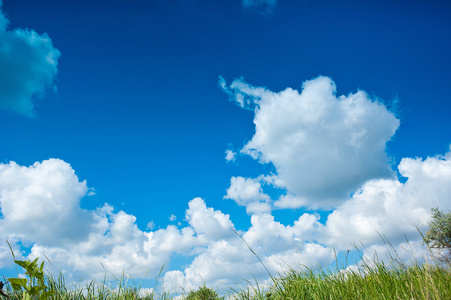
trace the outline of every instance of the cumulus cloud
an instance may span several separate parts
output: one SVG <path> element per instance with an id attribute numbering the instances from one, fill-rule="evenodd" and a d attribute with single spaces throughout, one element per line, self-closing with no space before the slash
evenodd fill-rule
<path id="1" fill-rule="evenodd" d="M 51 259 L 53 270 L 56 274 L 61 270 L 68 275 L 67 280 L 78 280 L 81 275 L 84 279 L 103 278 L 105 270 L 117 275 L 124 271 L 132 277 L 141 277 L 147 272 L 153 276 L 164 265 L 170 265 L 172 255 L 195 255 L 202 251 L 202 247 L 208 247 L 212 242 L 232 237 L 234 226 L 229 216 L 206 206 L 205 201 L 199 197 L 189 201 L 185 217 L 190 225 L 182 228 L 171 225 L 152 232 L 153 223 L 149 222 L 150 231 L 140 230 L 136 224 L 136 217 L 123 211 L 117 211 L 110 205 L 106 204 L 94 210 L 85 210 L 80 207 L 80 199 L 90 194 L 86 181 L 80 181 L 69 164 L 59 159 L 51 159 L 28 166 L 21 166 L 13 162 L 0 165 L 0 238 L 10 242 L 17 257 L 24 255 L 30 258 L 47 256 Z M 0 248 L 0 266 L 11 265 L 10 249 L 5 243 Z M 30 246 L 30 253 L 25 253 L 21 245 Z"/>
<path id="2" fill-rule="evenodd" d="M 7 164 L 0 164 L 0 235 L 3 240 L 9 240 L 17 253 L 21 254 L 19 243 L 31 246 L 31 257 L 47 255 L 52 258 L 52 265 L 63 270 L 70 270 L 69 274 L 84 274 L 83 278 L 97 278 L 105 273 L 100 262 L 108 269 L 118 274 L 125 270 L 131 270 L 135 276 L 142 276 L 149 267 L 156 270 L 169 260 L 171 253 L 180 249 L 191 248 L 198 243 L 193 236 L 195 231 L 189 228 L 181 230 L 171 227 L 155 232 L 144 232 L 138 229 L 135 217 L 122 211 L 114 212 L 114 208 L 106 204 L 91 212 L 80 208 L 80 201 L 89 191 L 86 181 L 80 181 L 70 165 L 59 159 L 50 159 L 45 161 L 36 163 L 28 167 L 11 162 Z M 1 245 L 0 264 L 5 256 L 10 255 L 8 247 Z"/>
<path id="3" fill-rule="evenodd" d="M 57 73 L 57 66 L 60 53 L 53 45 L 51 40 L 47 34 L 39 34 L 30 29 L 21 29 L 7 30 L 8 21 L 1 10 L 2 4 L 0 0 L 0 108 L 6 110 L 15 112 L 30 117 L 34 116 L 35 100 L 45 95 L 47 88 L 52 87 Z"/>
<path id="4" fill-rule="evenodd" d="M 389 178 L 394 176 L 389 165 L 389 159 L 385 151 L 386 144 L 395 133 L 399 125 L 399 120 L 382 104 L 368 96 L 365 92 L 361 91 L 344 96 L 337 96 L 335 83 L 330 78 L 321 76 L 312 80 L 304 82 L 301 93 L 290 88 L 276 93 L 261 87 L 254 87 L 246 83 L 241 79 L 235 80 L 228 88 L 224 80 L 220 77 L 220 85 L 224 90 L 240 106 L 254 111 L 255 135 L 240 151 L 264 163 L 271 163 L 276 167 L 277 175 L 273 183 L 285 188 L 291 198 L 284 198 L 275 206 L 284 207 L 306 206 L 314 208 L 329 208 L 335 206 L 368 180 L 375 178 Z"/>
<path id="5" fill-rule="evenodd" d="M 309 236 L 317 220 L 315 215 L 304 214 L 291 226 L 286 226 L 274 220 L 274 217 L 268 214 L 261 214 L 251 216 L 252 226 L 245 232 L 241 232 L 242 236 L 246 243 L 239 237 L 235 235 L 227 239 L 222 239 L 211 243 L 205 251 L 196 256 L 192 263 L 183 270 L 168 271 L 163 278 L 165 288 L 175 291 L 191 290 L 206 282 L 212 286 L 225 288 L 250 277 L 263 281 L 267 280 L 269 276 L 263 264 L 274 275 L 287 271 L 290 267 L 295 269 L 301 265 L 313 267 L 318 263 L 323 264 L 329 264 L 333 259 L 333 251 L 329 248 L 302 239 Z M 262 262 L 249 250 L 248 245 L 258 255 Z"/>
<path id="6" fill-rule="evenodd" d="M 256 179 L 240 177 L 232 177 L 230 186 L 227 191 L 227 195 L 223 198 L 234 200 L 237 204 L 241 206 L 245 206 L 247 213 L 251 214 L 256 213 L 266 213 L 271 211 L 271 200 L 268 195 L 263 193 L 260 181 Z"/>
<path id="7" fill-rule="evenodd" d="M 45 161 L 36 163 L 28 167 L 19 165 L 13 162 L 6 164 L 0 164 L 0 235 L 3 240 L 9 240 L 16 249 L 22 249 L 18 246 L 18 242 L 31 246 L 31 257 L 47 255 L 52 258 L 52 265 L 60 267 L 64 270 L 70 270 L 69 274 L 83 274 L 85 279 L 103 274 L 101 262 L 109 269 L 120 272 L 142 262 L 152 265 L 154 256 L 146 252 L 146 243 L 150 243 L 148 235 L 137 228 L 135 217 L 122 211 L 115 213 L 113 207 L 106 205 L 93 211 L 88 211 L 80 208 L 80 199 L 89 193 L 86 181 L 80 181 L 70 165 L 59 159 L 50 159 Z M 160 259 L 168 258 L 168 254 L 156 258 L 155 263 L 161 264 Z M 143 267 L 138 270 L 144 273 Z M 5 249 L 1 247 L 2 255 Z"/>
<path id="8" fill-rule="evenodd" d="M 57 159 L 51 159 L 40 163 L 38 162 L 29 167 L 24 167 L 12 162 L 8 164 L 0 164 L 0 204 L 2 216 L 0 223 L 3 233 L 7 233 L 14 238 L 53 245 L 69 242 L 74 243 L 87 237 L 92 219 L 88 213 L 79 207 L 79 200 L 89 192 L 85 181 L 80 182 L 69 164 Z M 53 226 L 48 226 L 50 221 Z"/>
<path id="9" fill-rule="evenodd" d="M 339 249 L 349 248 L 350 244 L 360 241 L 367 246 L 381 241 L 378 233 L 385 235 L 389 241 L 394 243 L 403 241 L 407 237 L 410 241 L 418 238 L 417 228 L 424 232 L 430 219 L 430 208 L 437 207 L 445 212 L 449 207 L 449 200 L 451 196 L 451 155 L 449 151 L 445 156 L 429 157 L 424 160 L 420 158 L 403 158 L 398 167 L 400 174 L 408 179 L 404 184 L 397 179 L 382 179 L 368 181 L 353 195 L 351 199 L 339 207 L 329 215 L 322 237 L 323 242 Z"/>
<path id="10" fill-rule="evenodd" d="M 208 208 L 205 203 L 201 198 L 195 198 L 188 203 L 189 208 L 186 212 L 186 218 L 190 225 L 194 230 L 200 240 L 207 243 L 213 240 L 217 240 L 229 237 L 233 234 L 232 230 L 234 227 L 229 215 L 223 213 L 212 208 Z"/>

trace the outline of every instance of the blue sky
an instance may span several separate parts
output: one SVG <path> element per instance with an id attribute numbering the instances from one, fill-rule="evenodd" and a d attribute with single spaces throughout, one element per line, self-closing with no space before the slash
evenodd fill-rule
<path id="1" fill-rule="evenodd" d="M 103 276 L 100 260 L 114 273 L 123 270 L 138 278 L 149 268 L 150 279 L 165 264 L 165 280 L 191 289 L 204 281 L 215 286 L 241 280 L 252 274 L 265 281 L 265 274 L 230 228 L 239 230 L 274 272 L 279 271 L 281 258 L 295 265 L 315 261 L 328 266 L 333 249 L 346 252 L 352 242 L 364 241 L 369 250 L 379 249 L 381 242 L 375 231 L 391 237 L 396 247 L 402 247 L 404 233 L 414 242 L 419 240 L 415 227 L 425 230 L 431 206 L 447 210 L 451 194 L 450 127 L 451 5 L 446 1 L 338 1 L 231 0 L 47 1 L 3 0 L 0 22 L 0 220 L 2 240 L 8 239 L 21 256 L 48 256 L 55 267 L 86 278 Z M 0 267 L 7 274 L 13 267 L 7 244 L 0 245 Z M 223 262 L 224 268 L 210 268 Z"/>

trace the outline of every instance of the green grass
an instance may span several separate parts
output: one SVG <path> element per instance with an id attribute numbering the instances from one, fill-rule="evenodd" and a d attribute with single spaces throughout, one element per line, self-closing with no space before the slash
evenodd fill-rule
<path id="1" fill-rule="evenodd" d="M 451 299 L 451 264 L 422 264 L 414 263 L 407 265 L 392 257 L 388 265 L 382 262 L 370 263 L 365 263 L 358 268 L 352 268 L 341 272 L 338 267 L 333 270 L 328 270 L 320 268 L 313 269 L 303 268 L 297 271 L 292 269 L 277 277 L 272 278 L 272 286 L 266 288 L 259 284 L 249 284 L 240 290 L 230 290 L 228 297 L 239 300 L 276 299 L 438 299 Z M 86 283 L 82 286 L 68 285 L 61 275 L 57 278 L 47 277 L 46 281 L 48 287 L 57 291 L 50 299 L 65 299 L 69 300 L 86 299 L 128 299 L 165 300 L 171 298 L 167 292 L 153 293 L 145 296 L 139 295 L 140 285 L 130 284 L 123 278 L 117 280 L 117 284 L 113 287 L 105 281 L 99 282 L 93 281 Z M 214 291 L 202 285 L 198 290 L 184 294 L 189 300 L 208 300 L 223 299 Z M 10 299 L 22 299 L 20 294 L 14 293 L 9 289 Z"/>
<path id="2" fill-rule="evenodd" d="M 319 269 L 315 270 L 305 269 L 301 272 L 292 270 L 277 279 L 271 289 L 263 294 L 252 296 L 242 293 L 238 299 L 363 299 L 451 299 L 451 273 L 449 268 L 416 264 L 393 269 L 379 263 L 372 267 L 364 268 L 358 271 L 338 272 L 330 272 Z"/>

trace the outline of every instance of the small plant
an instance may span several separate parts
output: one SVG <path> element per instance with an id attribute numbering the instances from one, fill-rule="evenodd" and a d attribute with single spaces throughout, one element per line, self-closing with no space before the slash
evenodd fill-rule
<path id="1" fill-rule="evenodd" d="M 191 291 L 185 299 L 188 300 L 220 300 L 225 298 L 223 297 L 219 297 L 217 293 L 213 290 L 209 288 L 208 288 L 204 285 L 197 290 L 195 291 Z"/>
<path id="2" fill-rule="evenodd" d="M 38 267 L 38 258 L 34 259 L 36 260 L 30 261 L 13 260 L 16 264 L 22 267 L 26 270 L 25 275 L 29 278 L 7 278 L 10 284 L 14 291 L 22 292 L 22 300 L 29 300 L 37 298 L 40 300 L 46 300 L 56 292 L 53 290 L 49 290 L 45 283 L 44 266 L 44 262 Z"/>

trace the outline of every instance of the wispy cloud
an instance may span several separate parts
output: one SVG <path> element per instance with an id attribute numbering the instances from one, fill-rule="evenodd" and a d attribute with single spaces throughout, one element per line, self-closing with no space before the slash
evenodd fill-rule
<path id="1" fill-rule="evenodd" d="M 1 42 L 0 51 L 0 109 L 12 111 L 30 117 L 34 116 L 35 99 L 43 96 L 48 88 L 52 87 L 57 73 L 57 66 L 60 53 L 53 45 L 51 40 L 47 34 L 38 34 L 34 30 L 26 29 L 20 29 L 8 30 L 8 21 L 1 10 L 2 4 L 0 0 L 0 38 Z"/>

